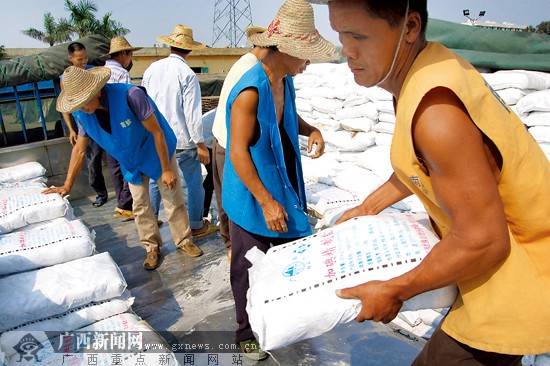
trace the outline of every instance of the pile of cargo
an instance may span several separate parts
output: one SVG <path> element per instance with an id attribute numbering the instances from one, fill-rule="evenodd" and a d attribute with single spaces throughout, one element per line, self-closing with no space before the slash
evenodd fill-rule
<path id="1" fill-rule="evenodd" d="M 131 309 L 134 299 L 118 266 L 107 252 L 98 254 L 95 249 L 95 232 L 89 230 L 81 220 L 75 220 L 69 202 L 58 194 L 44 194 L 46 170 L 36 161 L 0 169 L 0 297 L 2 301 L 0 314 L 0 364 L 11 365 L 20 365 L 22 360 L 38 362 L 42 365 L 58 365 L 111 364 L 113 357 L 120 359 L 121 364 L 159 364 L 160 358 L 173 360 L 165 364 L 178 365 L 166 342 L 145 322 L 140 319 Z M 164 349 L 146 353 L 149 344 L 164 345 Z"/>

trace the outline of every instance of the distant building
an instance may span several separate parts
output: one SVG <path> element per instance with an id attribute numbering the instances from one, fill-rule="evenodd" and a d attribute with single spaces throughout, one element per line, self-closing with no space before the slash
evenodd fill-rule
<path id="1" fill-rule="evenodd" d="M 528 26 L 522 25 L 518 25 L 513 23 L 507 22 L 501 22 L 503 23 L 492 21 L 469 21 L 461 24 L 463 24 L 483 28 L 512 31 L 523 32 L 527 30 Z"/>

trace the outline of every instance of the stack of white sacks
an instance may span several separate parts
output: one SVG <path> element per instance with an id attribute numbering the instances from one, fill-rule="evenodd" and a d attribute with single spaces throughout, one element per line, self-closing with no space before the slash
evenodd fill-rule
<path id="1" fill-rule="evenodd" d="M 306 179 L 306 191 L 309 211 L 312 223 L 319 230 L 331 226 L 344 211 L 361 203 L 365 197 L 388 179 L 392 172 L 389 155 L 395 120 L 392 95 L 379 87 L 364 88 L 356 84 L 347 64 L 310 64 L 305 72 L 295 77 L 296 105 L 299 115 L 306 121 L 322 130 L 326 144 L 325 155 L 318 159 L 310 159 L 306 153 L 307 140 L 301 137 L 303 171 Z M 499 95 L 522 119 L 535 139 L 550 160 L 550 73 L 519 70 L 481 74 Z M 434 309 L 400 313 L 393 322 L 421 337 L 428 338 L 449 309 Z M 425 212 L 424 207 L 414 195 L 394 205 L 389 211 Z"/>
<path id="2" fill-rule="evenodd" d="M 97 254 L 95 250 L 95 233 L 89 231 L 81 220 L 75 220 L 69 202 L 58 194 L 43 195 L 46 170 L 36 161 L 0 169 L 0 296 L 2 303 L 0 310 L 0 365 L 20 365 L 22 359 L 29 361 L 39 361 L 41 365 L 82 365 L 87 364 L 88 356 L 100 347 L 120 353 L 125 364 L 135 364 L 137 357 L 148 360 L 152 364 L 159 364 L 159 354 L 141 354 L 145 339 L 152 343 L 165 344 L 164 340 L 154 332 L 151 327 L 132 312 L 131 307 L 134 299 L 126 288 L 127 284 L 119 268 L 108 253 Z M 117 344 L 98 343 L 94 336 L 103 332 L 118 337 Z M 93 356 L 100 364 L 110 364 L 110 352 L 103 350 Z M 173 359 L 171 364 L 178 364 L 166 344 L 166 354 Z M 119 338 L 134 334 L 133 343 Z M 90 334 L 88 339 L 78 337 L 84 334 Z M 135 334 L 143 335 L 136 343 Z M 113 337 L 104 342 L 112 342 Z"/>

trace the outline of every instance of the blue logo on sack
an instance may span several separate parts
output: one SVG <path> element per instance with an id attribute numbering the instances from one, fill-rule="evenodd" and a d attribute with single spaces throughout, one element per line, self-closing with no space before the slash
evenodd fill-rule
<path id="1" fill-rule="evenodd" d="M 304 263 L 302 262 L 294 262 L 289 265 L 283 270 L 283 276 L 288 277 L 292 277 L 296 276 L 302 272 L 306 267 Z"/>

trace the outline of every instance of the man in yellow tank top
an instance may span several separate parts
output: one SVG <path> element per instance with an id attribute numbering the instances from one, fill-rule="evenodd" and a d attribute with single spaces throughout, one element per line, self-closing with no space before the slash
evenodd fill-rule
<path id="1" fill-rule="evenodd" d="M 375 281 L 338 291 L 340 298 L 361 298 L 362 309 L 357 319 L 389 322 L 396 316 L 404 301 L 418 294 L 452 284 L 459 286 L 459 295 L 452 309 L 415 361 L 414 365 L 519 365 L 523 354 L 540 354 L 550 352 L 550 216 L 550 164 L 540 148 L 528 133 L 519 119 L 495 94 L 470 64 L 441 45 L 426 41 L 427 0 L 329 0 L 329 14 L 332 27 L 339 33 L 342 50 L 357 83 L 364 86 L 378 85 L 394 95 L 396 122 L 390 157 L 395 174 L 361 204 L 345 213 L 338 223 L 360 215 L 373 215 L 412 194 L 416 194 L 423 203 L 432 221 L 434 231 L 442 239 L 421 264 L 412 271 L 388 281 Z"/>

